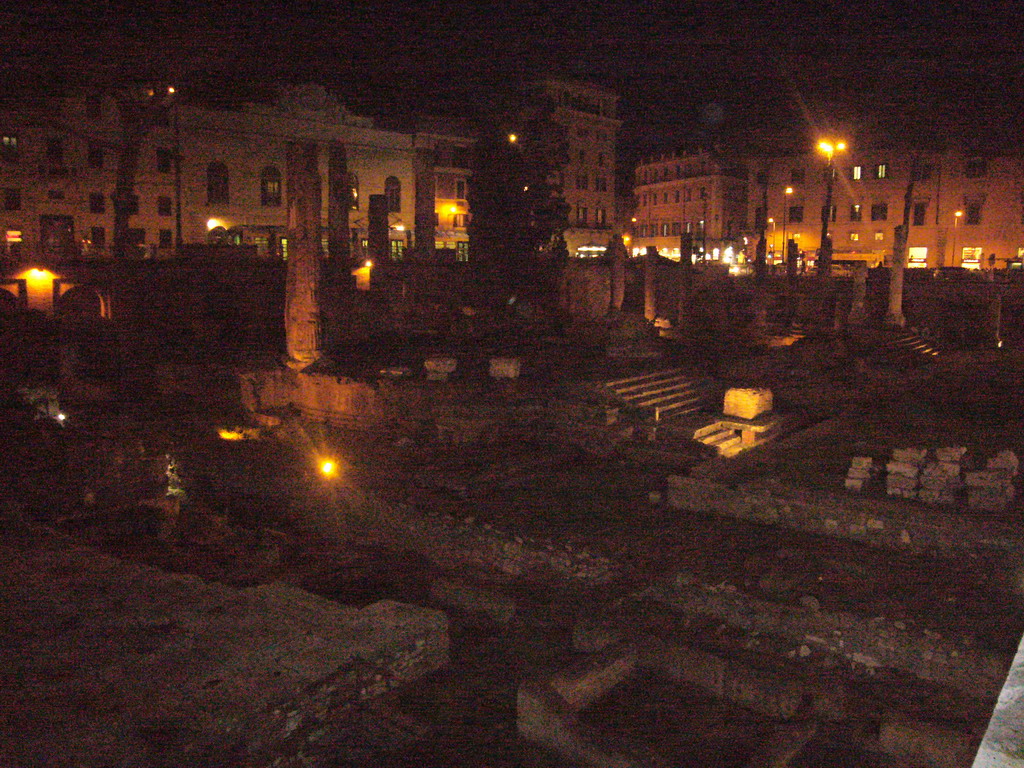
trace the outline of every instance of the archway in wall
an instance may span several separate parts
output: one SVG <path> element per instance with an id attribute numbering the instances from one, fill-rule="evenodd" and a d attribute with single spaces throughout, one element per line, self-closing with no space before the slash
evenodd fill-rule
<path id="1" fill-rule="evenodd" d="M 99 293 L 91 287 L 78 285 L 70 287 L 60 295 L 57 305 L 57 315 L 72 320 L 100 320 L 103 316 L 103 302 Z"/>

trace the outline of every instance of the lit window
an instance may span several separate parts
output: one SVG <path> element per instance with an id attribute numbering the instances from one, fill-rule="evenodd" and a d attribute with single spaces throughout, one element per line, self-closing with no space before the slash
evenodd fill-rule
<path id="1" fill-rule="evenodd" d="M 874 235 L 874 239 L 877 241 L 883 241 L 884 239 L 884 231 L 876 231 Z"/>
<path id="2" fill-rule="evenodd" d="M 876 166 L 875 171 L 875 179 L 882 179 L 887 178 L 888 172 L 887 174 L 888 167 L 887 163 L 881 163 Z"/>
<path id="3" fill-rule="evenodd" d="M 348 184 L 351 191 L 350 194 L 350 210 L 357 210 L 359 207 L 359 180 L 357 174 L 350 172 L 348 175 Z"/>
<path id="4" fill-rule="evenodd" d="M 859 241 L 859 233 L 855 232 L 851 232 L 849 236 L 850 240 L 853 241 Z"/>
<path id="5" fill-rule="evenodd" d="M 598 225 L 602 225 L 606 224 L 606 209 L 599 207 L 595 209 L 595 223 Z"/>
<path id="6" fill-rule="evenodd" d="M 18 136 L 11 134 L 4 134 L 0 140 L 0 153 L 5 160 L 16 160 L 18 156 L 19 145 Z"/>
<path id="7" fill-rule="evenodd" d="M 265 207 L 276 207 L 281 205 L 282 197 L 282 187 L 280 170 L 273 166 L 267 166 L 262 170 L 260 179 L 261 191 L 261 205 Z"/>
<path id="8" fill-rule="evenodd" d="M 852 204 L 850 207 L 850 221 L 854 222 L 858 222 L 862 220 L 862 206 L 859 204 Z"/>
<path id="9" fill-rule="evenodd" d="M 850 167 L 850 176 L 851 180 L 861 180 L 863 172 L 863 166 L 858 165 Z"/>

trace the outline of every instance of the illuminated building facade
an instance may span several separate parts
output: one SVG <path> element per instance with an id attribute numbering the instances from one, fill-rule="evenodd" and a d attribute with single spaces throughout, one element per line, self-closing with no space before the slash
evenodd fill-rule
<path id="1" fill-rule="evenodd" d="M 1019 159 L 1011 156 L 975 156 L 960 151 L 920 152 L 852 148 L 836 154 L 830 229 L 835 263 L 864 261 L 876 265 L 891 263 L 895 227 L 903 222 L 905 195 L 916 155 L 917 167 L 911 205 L 907 264 L 912 267 L 1004 268 L 1024 257 L 1024 177 Z M 769 220 L 766 231 L 769 250 L 782 256 L 784 237 L 794 239 L 799 249 L 813 259 L 821 238 L 821 216 L 826 193 L 825 158 L 816 152 L 803 155 L 759 159 L 749 161 L 749 221 Z M 762 183 L 767 183 L 767 211 L 762 208 Z"/>
<path id="2" fill-rule="evenodd" d="M 617 93 L 593 84 L 549 78 L 537 84 L 543 99 L 550 105 L 550 119 L 565 128 L 565 151 L 552 180 L 569 207 L 569 225 L 565 237 L 570 256 L 589 257 L 603 254 L 611 236 L 622 232 L 621 224 L 615 220 L 616 210 L 615 186 L 617 133 L 621 123 L 617 118 Z"/>
<path id="3" fill-rule="evenodd" d="M 635 174 L 635 208 L 632 218 L 632 240 L 629 251 L 635 255 L 643 254 L 648 246 L 654 246 L 663 257 L 679 259 L 682 233 L 690 233 L 695 258 L 731 261 L 744 250 L 744 235 L 748 229 L 747 174 L 743 164 L 730 163 L 702 152 L 695 154 L 677 154 L 652 158 L 638 165 Z"/>
<path id="4" fill-rule="evenodd" d="M 171 101 L 164 117 L 148 131 L 140 147 L 130 223 L 134 254 L 147 259 L 173 255 L 179 245 L 218 244 L 248 246 L 260 257 L 287 257 L 285 151 L 290 141 L 313 141 L 319 148 L 323 196 L 323 245 L 327 249 L 329 148 L 343 146 L 350 254 L 358 259 L 367 247 L 369 197 L 382 194 L 387 200 L 390 254 L 401 259 L 419 235 L 430 244 L 465 259 L 470 140 L 434 126 L 424 133 L 391 131 L 375 127 L 371 119 L 352 114 L 319 87 L 287 88 L 273 104 L 248 104 L 232 109 L 218 109 Z M 112 199 L 118 164 L 119 123 L 116 104 L 112 98 L 76 97 L 29 104 L 0 118 L 0 258 L 57 260 L 110 254 L 113 223 Z"/>

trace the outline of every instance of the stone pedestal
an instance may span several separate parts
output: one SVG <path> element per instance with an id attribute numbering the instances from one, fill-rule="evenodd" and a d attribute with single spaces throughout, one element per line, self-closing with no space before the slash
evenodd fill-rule
<path id="1" fill-rule="evenodd" d="M 730 388 L 725 395 L 723 409 L 725 415 L 738 417 L 744 419 L 754 419 L 758 416 L 772 410 L 772 393 L 770 389 L 764 388 Z"/>

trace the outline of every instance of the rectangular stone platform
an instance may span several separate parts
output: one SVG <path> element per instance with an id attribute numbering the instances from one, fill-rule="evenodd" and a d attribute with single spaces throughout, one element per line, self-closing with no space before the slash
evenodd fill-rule
<path id="1" fill-rule="evenodd" d="M 0 720 L 0 765 L 53 766 L 268 764 L 278 756 L 310 754 L 304 765 L 318 765 L 313 742 L 329 733 L 331 722 L 356 704 L 448 664 L 448 629 L 444 613 L 386 600 L 360 609 L 343 606 L 281 583 L 241 589 L 125 562 L 53 536 L 0 546 L 0 638 L 5 714 Z"/>

